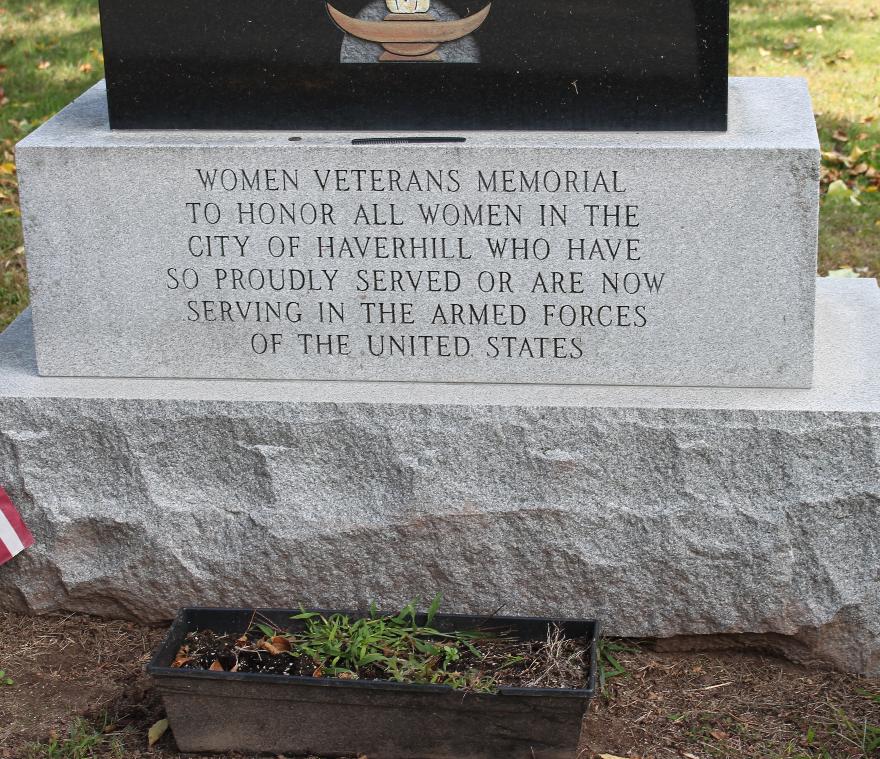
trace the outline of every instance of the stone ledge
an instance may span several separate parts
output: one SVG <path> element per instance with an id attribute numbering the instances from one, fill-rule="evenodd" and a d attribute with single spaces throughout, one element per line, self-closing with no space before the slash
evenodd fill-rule
<path id="1" fill-rule="evenodd" d="M 466 131 L 467 141 L 460 148 L 561 146 L 570 147 L 594 147 L 728 149 L 758 149 L 795 148 L 818 153 L 820 146 L 814 124 L 803 122 L 803 111 L 813 112 L 806 79 L 794 77 L 731 77 L 729 81 L 729 122 L 727 132 L 697 132 L 519 131 Z M 141 148 L 154 147 L 159 140 L 164 147 L 211 146 L 247 147 L 292 146 L 288 141 L 291 131 L 110 130 L 106 96 L 106 84 L 102 80 L 50 120 L 26 137 L 20 144 L 26 149 L 40 147 L 68 147 L 86 142 L 95 147 Z M 294 147 L 350 145 L 353 138 L 393 136 L 394 132 L 334 131 L 296 131 L 304 139 Z M 431 135 L 461 136 L 462 132 L 430 131 Z M 385 150 L 394 151 L 400 146 L 388 145 Z"/>
<path id="2" fill-rule="evenodd" d="M 811 390 L 762 390 L 211 381 L 45 379 L 36 377 L 25 317 L 0 340 L 0 483 L 9 490 L 37 537 L 37 546 L 0 570 L 0 607 L 35 612 L 71 610 L 148 620 L 167 619 L 179 605 L 362 605 L 371 598 L 389 605 L 443 591 L 449 610 L 487 613 L 502 605 L 508 613 L 598 615 L 611 635 L 662 637 L 711 634 L 786 636 L 789 654 L 858 672 L 880 675 L 880 473 L 877 334 L 880 298 L 871 282 L 821 281 L 819 291 L 817 385 Z"/>
<path id="3" fill-rule="evenodd" d="M 880 290 L 873 279 L 817 280 L 816 352 L 814 385 L 809 389 L 765 388 L 708 388 L 625 386 L 578 386 L 535 384 L 426 383 L 343 381 L 136 379 L 38 377 L 28 310 L 0 336 L 0 402 L 6 398 L 85 398 L 264 401 L 303 403 L 375 403 L 443 405 L 557 406 L 707 409 L 795 410 L 880 412 Z"/>

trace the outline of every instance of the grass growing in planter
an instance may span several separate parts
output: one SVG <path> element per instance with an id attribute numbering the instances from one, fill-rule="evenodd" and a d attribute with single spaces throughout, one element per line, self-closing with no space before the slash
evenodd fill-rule
<path id="1" fill-rule="evenodd" d="M 507 636 L 504 631 L 478 630 L 443 631 L 432 626 L 442 601 L 438 595 L 429 607 L 423 623 L 418 622 L 417 602 L 410 602 L 394 615 L 379 616 L 374 605 L 366 618 L 352 618 L 343 614 L 326 615 L 305 611 L 290 618 L 297 629 L 286 631 L 255 619 L 248 631 L 240 635 L 220 635 L 207 631 L 190 634 L 172 666 L 235 672 L 253 672 L 347 679 L 389 680 L 402 683 L 443 685 L 464 691 L 490 693 L 503 686 L 543 688 L 580 688 L 586 683 L 589 653 L 586 641 L 567 639 L 557 627 L 549 627 L 546 641 L 526 642 Z"/>
<path id="2" fill-rule="evenodd" d="M 432 683 L 483 689 L 483 683 L 469 679 L 465 674 L 455 671 L 454 667 L 467 653 L 481 659 L 484 655 L 473 643 L 488 639 L 487 634 L 478 632 L 461 632 L 445 633 L 431 627 L 440 602 L 438 597 L 429 609 L 425 626 L 416 622 L 417 612 L 413 603 L 407 605 L 395 616 L 378 617 L 374 609 L 371 617 L 353 620 L 341 613 L 326 617 L 320 614 L 305 612 L 292 617 L 305 623 L 305 632 L 295 635 L 291 634 L 275 637 L 272 629 L 257 625 L 271 641 L 263 646 L 271 649 L 281 644 L 292 657 L 307 657 L 321 674 L 336 677 L 360 677 L 375 669 L 383 670 L 391 680 L 403 682 Z M 509 666 L 520 661 L 522 657 L 511 657 L 505 664 Z"/>

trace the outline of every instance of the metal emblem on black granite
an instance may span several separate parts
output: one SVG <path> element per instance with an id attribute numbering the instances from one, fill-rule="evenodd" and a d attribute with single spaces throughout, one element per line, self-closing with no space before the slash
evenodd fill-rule
<path id="1" fill-rule="evenodd" d="M 480 59 L 479 47 L 470 35 L 482 25 L 490 13 L 491 2 L 478 12 L 462 18 L 436 0 L 421 0 L 374 0 L 355 17 L 344 14 L 328 2 L 327 9 L 332 20 L 346 34 L 340 56 L 342 63 L 357 63 L 381 61 L 436 61 L 477 63 Z"/>

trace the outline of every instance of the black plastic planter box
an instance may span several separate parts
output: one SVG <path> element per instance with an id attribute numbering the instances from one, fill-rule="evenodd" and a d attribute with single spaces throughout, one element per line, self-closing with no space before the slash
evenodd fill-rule
<path id="1" fill-rule="evenodd" d="M 445 686 L 413 685 L 382 681 L 359 681 L 249 673 L 233 673 L 175 669 L 170 665 L 188 633 L 206 629 L 220 634 L 245 632 L 254 610 L 188 608 L 179 613 L 164 642 L 147 668 L 161 693 L 178 747 L 183 752 L 226 752 L 317 755 L 324 757 L 366 757 L 379 759 L 575 759 L 583 716 L 596 687 L 596 648 L 598 625 L 594 621 L 493 617 L 490 627 L 506 629 L 522 640 L 544 640 L 549 624 L 558 623 L 568 637 L 580 637 L 590 645 L 589 674 L 581 690 L 504 688 L 496 694 L 463 693 Z M 435 617 L 433 625 L 440 629 L 472 629 L 486 623 L 485 618 L 447 615 Z M 299 610 L 258 610 L 280 628 L 290 627 L 290 617 Z"/>

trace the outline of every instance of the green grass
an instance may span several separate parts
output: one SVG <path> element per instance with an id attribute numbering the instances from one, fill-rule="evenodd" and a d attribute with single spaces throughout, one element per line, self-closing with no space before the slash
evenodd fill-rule
<path id="1" fill-rule="evenodd" d="M 493 674 L 483 673 L 483 666 L 489 666 L 486 653 L 480 649 L 490 641 L 505 642 L 505 638 L 483 631 L 440 631 L 432 626 L 441 602 L 439 594 L 428 609 L 424 625 L 417 621 L 417 600 L 408 604 L 396 614 L 380 616 L 373 607 L 369 618 L 353 619 L 343 614 L 326 615 L 304 611 L 290 619 L 302 625 L 301 631 L 289 632 L 257 621 L 247 635 L 235 641 L 239 651 L 268 651 L 272 654 L 302 660 L 313 676 L 355 679 L 378 677 L 398 682 L 445 685 L 457 689 L 478 692 L 492 692 L 498 688 L 494 675 L 506 668 L 525 661 L 522 656 L 510 657 L 495 664 Z M 467 658 L 471 665 L 463 664 Z"/>
<path id="2" fill-rule="evenodd" d="M 74 721 L 67 734 L 63 736 L 54 736 L 45 742 L 31 744 L 27 749 L 27 759 L 91 759 L 95 757 L 125 757 L 125 752 L 122 741 L 118 737 L 106 735 L 104 730 L 91 724 L 87 720 L 80 718 Z"/>
<path id="3" fill-rule="evenodd" d="M 360 678 L 373 668 L 382 671 L 388 679 L 400 682 L 442 684 L 455 688 L 482 691 L 493 690 L 494 684 L 478 672 L 462 672 L 455 667 L 468 650 L 480 659 L 484 657 L 476 646 L 491 635 L 478 632 L 442 632 L 432 627 L 441 599 L 437 595 L 428 610 L 425 625 L 418 624 L 416 602 L 409 603 L 396 615 L 379 616 L 374 611 L 369 618 L 353 619 L 343 614 L 335 614 L 328 617 L 315 612 L 304 612 L 291 618 L 305 623 L 305 630 L 294 634 L 285 633 L 261 624 L 256 626 L 270 641 L 282 640 L 287 642 L 288 654 L 293 657 L 305 657 L 322 676 Z"/>
<path id="4" fill-rule="evenodd" d="M 810 83 L 825 157 L 823 189 L 839 180 L 837 196 L 822 203 L 819 272 L 849 267 L 862 277 L 880 277 L 880 97 L 876 80 L 880 65 L 880 6 L 873 0 L 732 0 L 731 74 L 738 75 L 806 76 Z M 102 76 L 97 0 L 0 0 L 0 161 L 0 329 L 10 322 L 27 304 L 26 280 L 12 154 L 12 145 Z"/>
<path id="5" fill-rule="evenodd" d="M 627 677 L 629 673 L 618 658 L 620 654 L 638 651 L 634 647 L 605 638 L 601 638 L 598 643 L 597 658 L 599 690 L 604 697 L 610 697 L 610 680 L 619 677 Z"/>
<path id="6" fill-rule="evenodd" d="M 27 305 L 28 296 L 15 177 L 13 170 L 13 145 L 104 75 L 96 0 L 0 0 L 0 143 L 0 330 Z"/>
<path id="7" fill-rule="evenodd" d="M 862 276 L 880 277 L 880 87 L 877 82 L 880 65 L 880 8 L 874 0 L 733 0 L 731 16 L 731 74 L 745 76 L 805 76 L 810 85 L 823 151 L 823 191 L 834 181 L 841 180 L 849 191 L 823 201 L 821 216 L 819 270 L 823 275 L 830 270 L 849 267 Z"/>
<path id="8" fill-rule="evenodd" d="M 850 748 L 850 756 L 862 759 L 871 759 L 880 755 L 880 722 L 875 724 L 866 720 L 854 720 L 839 708 L 833 711 L 834 721 L 828 724 L 808 728 L 804 743 L 810 748 L 811 754 L 797 754 L 798 759 L 817 757 L 821 759 L 832 759 L 833 755 L 829 750 L 817 744 L 816 736 L 822 728 L 827 732 L 831 732 L 844 739 Z M 880 693 L 873 693 L 863 692 L 864 697 L 880 705 Z"/>

